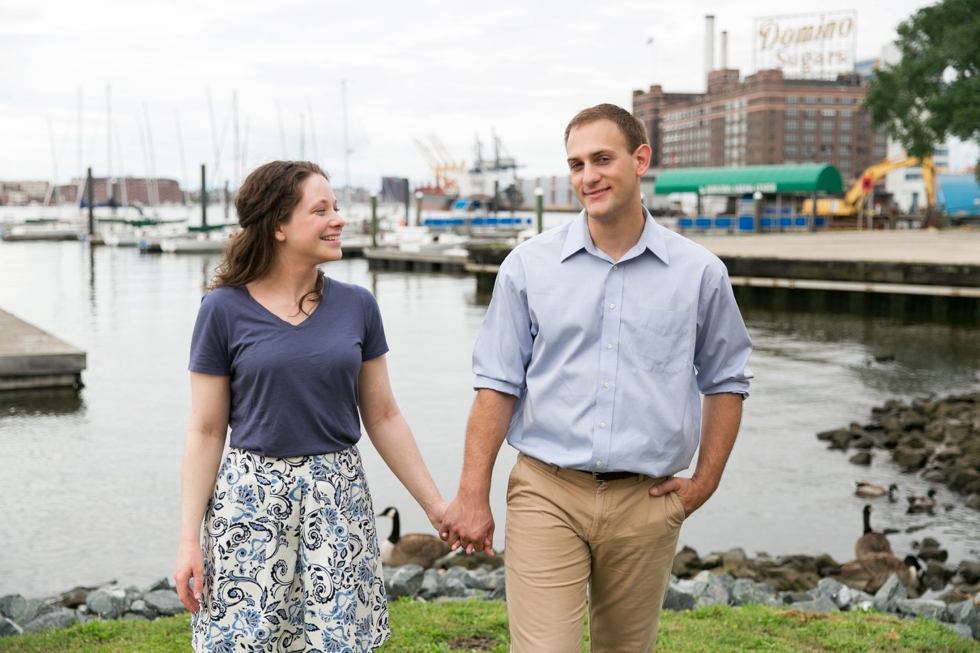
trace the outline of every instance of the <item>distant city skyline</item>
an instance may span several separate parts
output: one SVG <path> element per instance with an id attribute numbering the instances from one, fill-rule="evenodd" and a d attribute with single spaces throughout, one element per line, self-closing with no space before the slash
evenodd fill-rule
<path id="1" fill-rule="evenodd" d="M 271 5 L 252 0 L 193 3 L 183 0 L 154 6 L 107 0 L 82 5 L 65 1 L 5 0 L 0 6 L 0 56 L 7 64 L 0 69 L 0 179 L 53 179 L 55 159 L 59 184 L 79 174 L 77 98 L 82 93 L 82 169 L 91 166 L 99 177 L 107 173 L 106 88 L 110 84 L 113 126 L 111 173 L 174 178 L 190 190 L 199 186 L 199 165 L 207 164 L 214 187 L 236 183 L 232 94 L 237 91 L 240 142 L 249 168 L 276 158 L 303 156 L 324 164 L 338 187 L 345 183 L 341 81 L 346 80 L 352 186 L 376 188 L 382 176 L 405 176 L 417 183 L 435 177 L 413 143 L 435 133 L 455 158 L 472 165 L 474 134 L 481 136 L 485 156 L 492 156 L 492 130 L 522 166 L 518 174 L 525 178 L 566 173 L 562 137 L 565 124 L 579 109 L 606 101 L 630 108 L 632 92 L 658 82 L 668 91 L 703 91 L 704 15 L 715 14 L 715 31 L 728 31 L 728 66 L 751 74 L 753 20 L 787 12 L 784 4 L 774 1 L 655 3 L 632 0 L 595 5 L 579 1 L 499 2 L 478 6 L 432 0 L 420 3 L 328 4 L 296 1 Z M 905 0 L 883 6 L 866 0 L 821 3 L 822 10 L 857 9 L 857 59 L 877 58 L 900 22 L 927 2 Z M 977 156 L 969 146 L 951 150 L 952 168 L 973 164 Z M 218 174 L 213 133 L 222 144 Z"/>

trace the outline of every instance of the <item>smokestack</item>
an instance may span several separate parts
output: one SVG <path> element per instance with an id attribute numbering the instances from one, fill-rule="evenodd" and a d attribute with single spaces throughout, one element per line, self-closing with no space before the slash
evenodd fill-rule
<path id="1" fill-rule="evenodd" d="M 714 15 L 706 15 L 705 53 L 704 65 L 706 79 L 708 74 L 714 69 Z"/>
<path id="2" fill-rule="evenodd" d="M 720 69 L 724 70 L 727 69 L 727 36 L 728 38 L 727 30 L 721 30 L 721 36 Z"/>

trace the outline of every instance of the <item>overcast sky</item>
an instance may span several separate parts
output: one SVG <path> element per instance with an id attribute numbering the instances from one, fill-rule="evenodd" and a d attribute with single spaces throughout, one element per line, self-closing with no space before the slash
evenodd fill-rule
<path id="1" fill-rule="evenodd" d="M 632 90 L 657 81 L 668 91 L 703 91 L 704 15 L 716 15 L 716 31 L 729 30 L 729 65 L 751 73 L 753 18 L 786 13 L 788 5 L 780 1 L 700 2 L 540 0 L 373 2 L 219 0 L 171 2 L 0 0 L 0 179 L 51 179 L 56 159 L 60 182 L 78 173 L 77 96 L 82 89 L 82 163 L 102 176 L 107 169 L 106 86 L 111 85 L 113 129 L 112 171 L 142 176 L 153 166 L 157 174 L 197 184 L 200 163 L 216 164 L 213 130 L 223 142 L 218 180 L 235 178 L 231 97 L 237 89 L 241 139 L 248 122 L 247 167 L 273 159 L 300 157 L 301 114 L 306 114 L 305 158 L 318 157 L 340 186 L 344 179 L 341 80 L 347 83 L 352 183 L 377 188 L 382 175 L 406 176 L 422 182 L 432 176 L 413 142 L 435 132 L 456 158 L 472 163 L 475 134 L 489 146 L 493 129 L 523 168 L 522 177 L 566 173 L 562 137 L 565 124 L 579 109 L 605 101 L 631 107 Z M 857 9 L 857 58 L 878 57 L 884 44 L 895 39 L 895 27 L 926 2 L 917 1 L 828 0 L 815 5 L 824 10 Z M 966 151 L 955 150 L 953 165 L 969 164 Z M 215 129 L 208 109 L 208 88 L 213 100 Z M 278 105 L 281 109 L 286 149 L 280 136 Z M 185 155 L 181 160 L 178 121 Z"/>

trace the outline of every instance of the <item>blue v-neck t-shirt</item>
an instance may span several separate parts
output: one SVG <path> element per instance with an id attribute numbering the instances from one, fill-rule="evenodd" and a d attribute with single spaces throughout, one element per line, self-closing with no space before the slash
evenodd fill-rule
<path id="1" fill-rule="evenodd" d="M 189 369 L 193 372 L 230 377 L 231 401 L 229 420 L 232 446 L 267 456 L 288 457 L 321 454 L 343 450 L 358 442 L 361 434 L 358 407 L 358 376 L 362 363 L 388 352 L 380 311 L 373 295 L 363 287 L 325 278 L 323 298 L 306 320 L 294 326 L 276 316 L 252 298 L 246 287 L 220 287 L 203 296 L 192 338 Z"/>

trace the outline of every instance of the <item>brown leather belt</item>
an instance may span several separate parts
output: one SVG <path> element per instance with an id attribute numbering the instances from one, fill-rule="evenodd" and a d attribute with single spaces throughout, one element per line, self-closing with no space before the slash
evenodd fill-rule
<path id="1" fill-rule="evenodd" d="M 574 470 L 582 473 L 591 475 L 594 481 L 599 482 L 605 482 L 637 477 L 640 474 L 626 471 L 610 472 L 600 472 L 581 470 Z"/>

